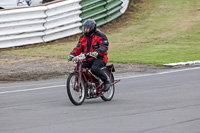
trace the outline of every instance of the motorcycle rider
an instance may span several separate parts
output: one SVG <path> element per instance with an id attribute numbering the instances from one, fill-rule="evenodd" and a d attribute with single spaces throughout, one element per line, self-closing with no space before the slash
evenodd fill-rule
<path id="1" fill-rule="evenodd" d="M 109 43 L 107 38 L 106 35 L 97 30 L 96 29 L 96 22 L 92 19 L 87 19 L 83 24 L 83 30 L 84 34 L 82 35 L 81 36 L 77 45 L 72 51 L 68 57 L 68 60 L 71 61 L 74 56 L 77 56 L 82 53 L 85 54 L 89 53 L 91 52 L 93 57 L 89 56 L 85 59 L 83 61 L 83 67 L 91 69 L 91 72 L 96 76 L 100 78 L 104 83 L 104 90 L 105 92 L 109 90 L 110 86 L 110 82 L 108 77 L 106 75 L 102 70 L 101 68 L 105 66 L 106 66 L 108 59 L 107 54 L 109 53 L 107 52 L 109 45 Z M 95 57 L 97 58 L 92 58 Z"/>

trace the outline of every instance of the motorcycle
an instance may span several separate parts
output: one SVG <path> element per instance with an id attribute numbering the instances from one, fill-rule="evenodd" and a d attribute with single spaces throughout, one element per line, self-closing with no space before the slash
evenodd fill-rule
<path id="1" fill-rule="evenodd" d="M 88 55 L 82 54 L 73 58 L 72 62 L 76 63 L 76 67 L 75 68 L 69 75 L 67 79 L 66 87 L 68 96 L 71 102 L 75 105 L 81 105 L 84 101 L 86 99 L 90 99 L 102 97 L 100 98 L 105 101 L 109 101 L 112 100 L 113 97 L 115 92 L 115 84 L 121 80 L 114 80 L 113 72 L 115 72 L 114 66 L 113 64 L 109 65 L 106 66 L 102 68 L 103 71 L 109 79 L 111 83 L 110 86 L 109 90 L 106 92 L 105 93 L 103 89 L 104 87 L 104 83 L 98 78 L 94 75 L 93 75 L 89 69 L 83 67 L 83 65 L 82 60 L 86 58 L 87 56 L 91 56 L 92 57 L 91 53 L 86 54 Z"/>

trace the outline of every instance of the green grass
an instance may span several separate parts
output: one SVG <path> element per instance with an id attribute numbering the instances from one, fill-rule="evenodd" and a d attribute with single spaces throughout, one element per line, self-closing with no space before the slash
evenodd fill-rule
<path id="1" fill-rule="evenodd" d="M 162 65 L 168 63 L 180 62 L 189 61 L 200 60 L 200 0 L 149 0 L 144 3 L 133 6 L 136 7 L 142 7 L 138 13 L 128 12 L 124 15 L 130 18 L 124 20 L 120 19 L 121 20 L 120 24 L 116 24 L 118 28 L 111 31 L 107 31 L 106 34 L 108 38 L 110 43 L 109 52 L 109 62 L 124 63 L 142 63 L 158 65 Z M 71 41 L 64 43 L 58 43 L 58 42 L 53 45 L 41 46 L 33 48 L 18 50 L 13 49 L 13 50 L 1 52 L 4 53 L 9 54 L 17 56 L 41 56 L 66 59 L 69 52 L 76 46 L 78 39 L 75 41 Z M 113 21 L 110 25 L 115 24 Z"/>

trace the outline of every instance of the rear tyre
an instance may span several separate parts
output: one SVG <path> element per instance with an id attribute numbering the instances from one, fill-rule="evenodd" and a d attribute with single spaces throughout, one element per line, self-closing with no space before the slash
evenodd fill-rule
<path id="1" fill-rule="evenodd" d="M 80 88 L 77 88 L 78 84 L 78 73 L 72 73 L 68 76 L 67 83 L 67 93 L 70 100 L 74 105 L 80 105 L 84 102 L 86 95 L 86 90 L 85 83 L 82 77 L 80 83 Z"/>
<path id="2" fill-rule="evenodd" d="M 110 89 L 106 92 L 103 94 L 104 95 L 100 97 L 105 101 L 109 101 L 112 100 L 112 99 L 114 95 L 115 89 L 115 85 L 110 86 Z M 109 79 L 111 83 L 111 85 L 114 81 L 114 77 L 112 73 L 105 68 L 106 69 L 103 69 L 104 72 Z"/>

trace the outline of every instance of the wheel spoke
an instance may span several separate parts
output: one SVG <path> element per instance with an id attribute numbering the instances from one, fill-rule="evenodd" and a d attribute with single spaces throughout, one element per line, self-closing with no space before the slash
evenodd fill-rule
<path id="1" fill-rule="evenodd" d="M 81 80 L 79 89 L 78 86 L 78 74 L 71 74 L 68 78 L 67 86 L 67 90 L 68 94 L 69 97 L 73 104 L 74 103 L 75 105 L 79 105 L 82 104 L 83 100 L 84 102 L 85 96 L 85 89 L 84 84 L 82 78 Z"/>
<path id="2" fill-rule="evenodd" d="M 109 101 L 113 98 L 115 89 L 114 85 L 110 86 L 110 89 L 106 92 L 105 92 L 101 98 L 105 101 Z M 113 80 L 113 76 L 110 76 L 110 72 L 109 71 L 105 69 L 104 71 L 107 77 L 108 78 L 109 78 L 112 83 L 114 79 Z"/>

